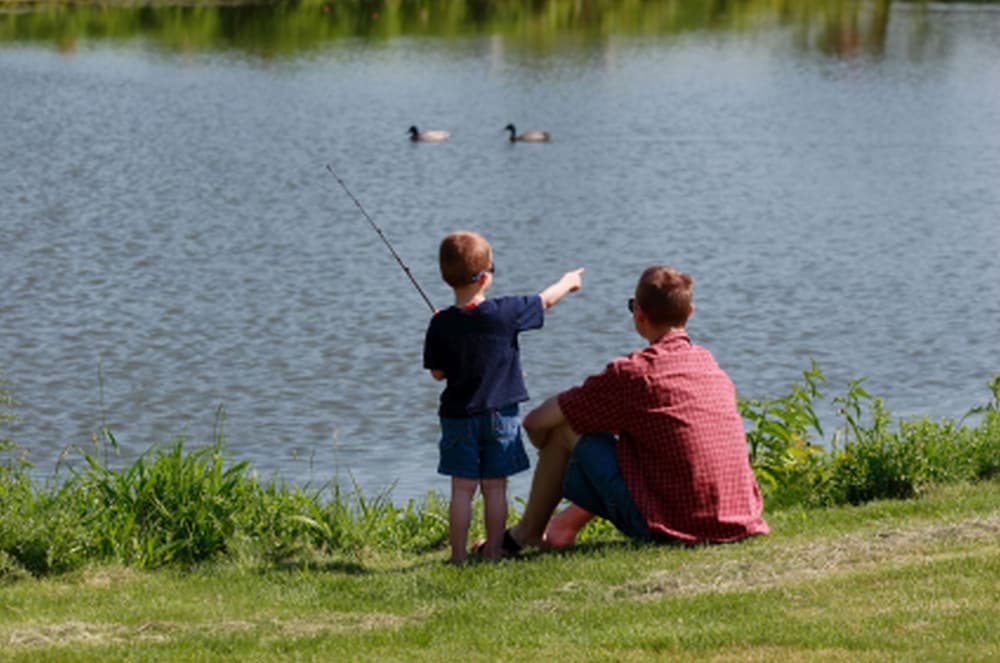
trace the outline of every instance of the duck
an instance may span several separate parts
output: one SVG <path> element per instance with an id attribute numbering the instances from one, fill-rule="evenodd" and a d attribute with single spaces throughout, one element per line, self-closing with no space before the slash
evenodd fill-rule
<path id="1" fill-rule="evenodd" d="M 449 139 L 450 135 L 449 131 L 437 130 L 421 131 L 415 126 L 411 126 L 408 131 L 411 142 L 443 142 Z"/>
<path id="2" fill-rule="evenodd" d="M 510 137 L 509 139 L 511 143 L 518 142 L 550 142 L 551 136 L 549 132 L 543 131 L 529 131 L 518 135 L 514 124 L 509 124 L 503 129 L 510 132 Z"/>

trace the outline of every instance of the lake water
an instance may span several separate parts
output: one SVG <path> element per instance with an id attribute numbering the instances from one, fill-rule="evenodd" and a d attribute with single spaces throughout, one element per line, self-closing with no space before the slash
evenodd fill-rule
<path id="1" fill-rule="evenodd" d="M 483 29 L 447 36 L 404 33 L 378 40 L 348 36 L 267 57 L 242 48 L 165 48 L 142 39 L 80 38 L 69 48 L 34 39 L 0 41 L 0 366 L 21 417 L 7 435 L 23 445 L 41 477 L 51 477 L 66 445 L 84 445 L 106 423 L 122 446 L 122 461 L 181 434 L 192 448 L 211 442 L 220 405 L 231 455 L 252 462 L 260 475 L 312 486 L 355 480 L 368 496 L 391 486 L 396 502 L 448 486 L 435 472 L 438 388 L 421 367 L 422 339 L 430 312 L 376 234 L 326 169 L 331 164 L 367 209 L 438 307 L 451 303 L 436 268 L 436 245 L 448 230 L 471 227 L 493 242 L 497 268 L 494 294 L 537 292 L 571 268 L 585 266 L 584 288 L 552 309 L 543 330 L 521 336 L 531 406 L 641 344 L 624 306 L 642 267 L 658 262 L 688 270 L 696 281 L 691 337 L 712 351 L 745 398 L 783 395 L 813 358 L 827 377 L 830 397 L 861 376 L 896 416 L 958 417 L 990 399 L 986 383 L 1000 368 L 1000 14 L 998 5 L 891 5 L 883 25 L 828 33 L 773 19 L 745 29 L 708 27 L 661 34 L 612 30 L 586 39 L 556 33 L 544 49 Z M 510 145 L 502 126 L 552 131 L 550 145 Z M 410 124 L 453 132 L 445 145 L 410 144 L 405 133 Z M 530 472 L 512 481 L 512 494 L 526 496 Z"/>

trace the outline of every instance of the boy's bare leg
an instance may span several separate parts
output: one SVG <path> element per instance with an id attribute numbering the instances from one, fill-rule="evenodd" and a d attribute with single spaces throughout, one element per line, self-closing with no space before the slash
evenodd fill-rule
<path id="1" fill-rule="evenodd" d="M 554 548 L 560 548 L 573 545 L 580 530 L 596 516 L 575 504 L 570 504 L 568 507 L 551 518 L 542 537 L 544 545 Z"/>
<path id="2" fill-rule="evenodd" d="M 577 442 L 579 437 L 566 422 L 549 430 L 548 434 L 539 448 L 538 460 L 530 489 L 529 497 L 522 519 L 511 528 L 511 536 L 520 545 L 542 546 L 543 542 L 543 534 L 552 514 L 562 498 L 565 470 L 571 453 Z"/>
<path id="3" fill-rule="evenodd" d="M 477 480 L 456 477 L 452 477 L 451 484 L 451 501 L 449 507 L 449 539 L 451 547 L 451 554 L 450 563 L 459 564 L 465 562 L 468 532 L 471 520 L 471 505 L 477 486 Z"/>
<path id="4" fill-rule="evenodd" d="M 502 556 L 502 545 L 507 516 L 507 498 L 506 494 L 507 478 L 495 478 L 481 480 L 480 485 L 484 500 L 484 517 L 487 539 L 480 552 L 485 560 L 499 560 Z"/>

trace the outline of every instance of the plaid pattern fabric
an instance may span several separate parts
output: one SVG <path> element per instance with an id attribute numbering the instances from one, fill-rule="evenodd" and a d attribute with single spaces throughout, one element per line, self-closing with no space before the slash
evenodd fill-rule
<path id="1" fill-rule="evenodd" d="M 734 385 L 707 350 L 692 344 L 685 332 L 674 330 L 643 349 L 611 362 L 604 371 L 559 395 L 558 403 L 570 426 L 578 433 L 606 431 L 617 435 L 616 457 L 631 495 L 651 531 L 689 542 L 727 542 L 770 531 L 762 516 L 762 498 L 749 464 L 742 419 L 738 413 Z"/>

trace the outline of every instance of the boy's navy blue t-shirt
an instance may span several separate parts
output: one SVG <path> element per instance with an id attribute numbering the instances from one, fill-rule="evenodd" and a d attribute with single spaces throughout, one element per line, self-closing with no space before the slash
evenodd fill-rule
<path id="1" fill-rule="evenodd" d="M 431 320 L 426 334 L 424 348 L 424 368 L 444 371 L 447 385 L 441 395 L 439 415 L 446 418 L 462 418 L 525 401 L 528 395 L 522 374 L 518 341 L 519 332 L 543 327 L 544 309 L 540 295 L 510 296 L 487 299 L 475 307 L 464 309 L 454 306 L 439 312 Z"/>

